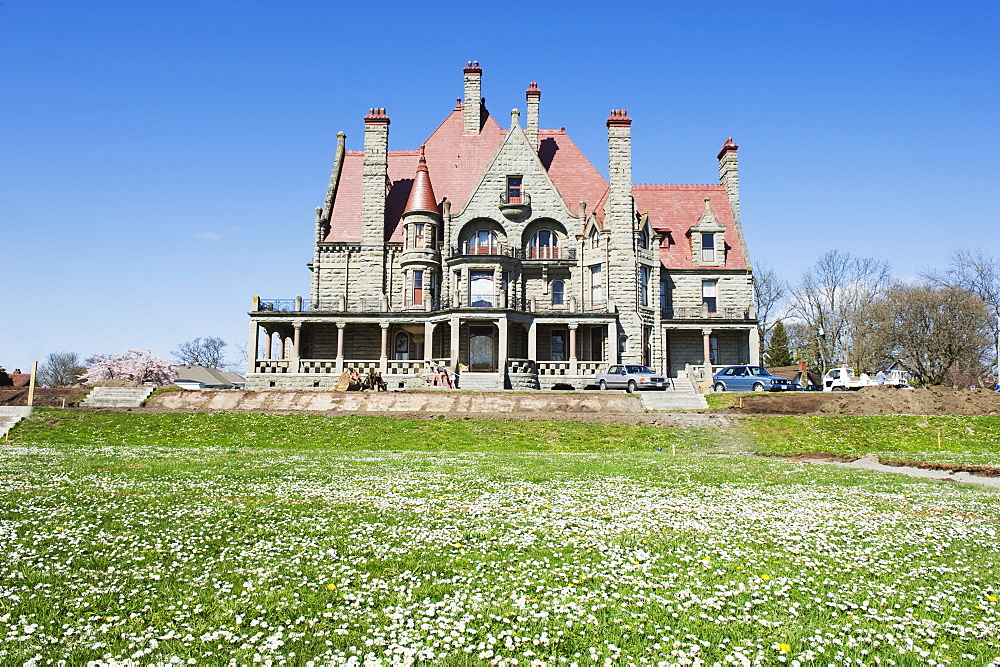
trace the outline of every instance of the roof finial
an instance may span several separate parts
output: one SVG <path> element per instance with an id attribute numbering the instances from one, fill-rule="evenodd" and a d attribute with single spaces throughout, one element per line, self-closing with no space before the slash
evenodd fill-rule
<path id="1" fill-rule="evenodd" d="M 711 198 L 707 196 L 704 200 L 705 204 L 705 212 L 710 212 L 710 204 Z"/>

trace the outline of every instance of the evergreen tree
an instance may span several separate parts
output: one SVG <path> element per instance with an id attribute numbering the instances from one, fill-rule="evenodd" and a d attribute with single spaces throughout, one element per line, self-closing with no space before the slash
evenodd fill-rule
<path id="1" fill-rule="evenodd" d="M 782 321 L 779 320 L 773 327 L 765 352 L 765 362 L 766 366 L 779 367 L 794 365 L 795 361 L 789 349 L 789 343 L 787 333 Z"/>
<path id="2" fill-rule="evenodd" d="M 0 386 L 13 386 L 13 380 L 5 370 L 3 367 L 0 367 Z"/>

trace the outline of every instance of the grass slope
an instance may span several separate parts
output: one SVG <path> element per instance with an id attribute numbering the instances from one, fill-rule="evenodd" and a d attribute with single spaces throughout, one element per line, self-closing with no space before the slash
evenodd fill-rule
<path id="1" fill-rule="evenodd" d="M 946 465 L 974 465 L 1000 468 L 1000 416 L 927 416 L 885 415 L 881 416 L 795 416 L 745 419 L 743 426 L 749 433 L 758 452 L 773 454 L 793 454 L 818 451 L 849 457 L 859 457 L 870 453 L 889 460 Z"/>
<path id="2" fill-rule="evenodd" d="M 410 663 L 499 664 L 621 663 L 852 664 L 1000 664 L 999 502 L 997 494 L 983 490 L 743 456 L 669 455 L 671 442 L 696 450 L 713 447 L 719 435 L 710 430 L 662 431 L 631 427 L 465 420 L 424 422 L 358 417 L 332 420 L 305 416 L 91 414 L 38 410 L 0 448 L 0 525 L 6 550 L 0 555 L 0 662 L 135 663 L 250 664 Z"/>

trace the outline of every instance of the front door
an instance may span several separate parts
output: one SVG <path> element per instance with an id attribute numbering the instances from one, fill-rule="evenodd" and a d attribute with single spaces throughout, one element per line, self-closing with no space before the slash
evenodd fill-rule
<path id="1" fill-rule="evenodd" d="M 493 358 L 493 345 L 494 328 L 491 326 L 470 326 L 470 371 L 494 372 Z"/>

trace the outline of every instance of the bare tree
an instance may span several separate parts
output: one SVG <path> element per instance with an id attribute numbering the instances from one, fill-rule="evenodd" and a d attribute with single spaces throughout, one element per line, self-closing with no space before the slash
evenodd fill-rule
<path id="1" fill-rule="evenodd" d="M 59 387 L 72 385 L 80 382 L 79 377 L 88 370 L 81 362 L 77 353 L 73 352 L 54 352 L 48 354 L 46 359 L 39 368 L 37 374 L 38 383 L 43 386 L 52 387 Z"/>
<path id="2" fill-rule="evenodd" d="M 200 337 L 180 344 L 177 350 L 170 352 L 180 364 L 193 365 L 197 364 L 212 368 L 222 368 L 225 364 L 223 357 L 223 349 L 228 345 L 223 339 L 216 337 L 208 337 L 204 339 Z"/>
<path id="3" fill-rule="evenodd" d="M 1000 334 L 1000 261 L 1000 257 L 994 257 L 979 250 L 961 249 L 952 253 L 949 258 L 949 266 L 945 271 L 927 270 L 921 275 L 933 285 L 944 287 L 952 287 L 970 291 L 983 301 L 991 316 L 988 324 L 992 342 L 996 343 Z M 986 357 L 993 357 L 1000 367 L 1000 350 L 994 350 Z"/>
<path id="4" fill-rule="evenodd" d="M 834 362 L 871 363 L 866 359 L 856 359 L 857 354 L 865 355 L 864 342 L 854 339 L 855 328 L 862 318 L 865 307 L 884 294 L 890 283 L 891 275 L 888 262 L 871 258 L 859 258 L 838 250 L 832 250 L 823 255 L 814 266 L 805 273 L 798 284 L 790 291 L 789 304 L 790 313 L 805 325 L 820 357 L 821 365 L 826 366 Z"/>
<path id="5" fill-rule="evenodd" d="M 766 347 L 768 337 L 772 328 L 778 319 L 782 304 L 788 293 L 788 284 L 777 275 L 772 267 L 758 262 L 753 271 L 753 283 L 759 334 L 762 348 Z"/>
<path id="6" fill-rule="evenodd" d="M 896 284 L 865 310 L 869 316 L 864 331 L 865 336 L 887 356 L 895 357 L 922 385 L 941 384 L 951 375 L 982 377 L 984 353 L 988 345 L 987 324 L 990 316 L 981 298 L 970 291 L 950 286 L 916 285 Z"/>

